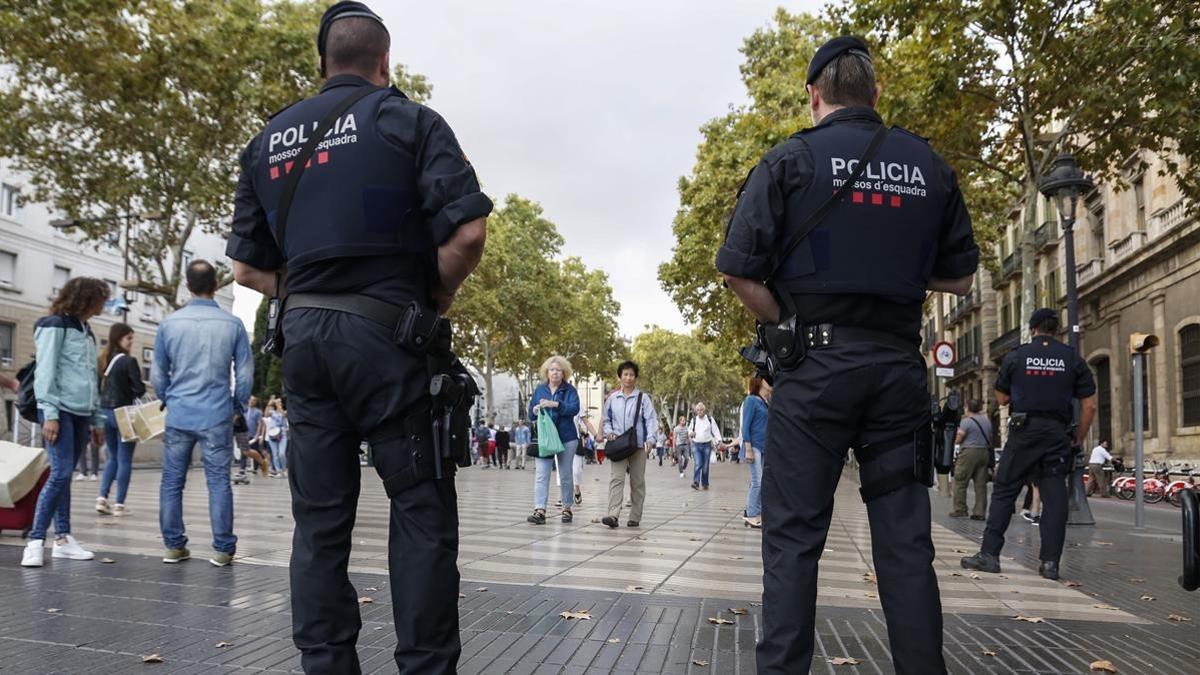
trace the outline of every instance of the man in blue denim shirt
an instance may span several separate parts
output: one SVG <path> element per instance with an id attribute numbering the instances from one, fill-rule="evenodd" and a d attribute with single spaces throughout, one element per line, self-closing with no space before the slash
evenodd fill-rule
<path id="1" fill-rule="evenodd" d="M 164 563 L 177 563 L 190 558 L 182 515 L 182 493 L 195 444 L 200 443 L 208 493 L 214 552 L 211 563 L 222 567 L 231 563 L 238 539 L 233 533 L 233 506 L 230 475 L 233 441 L 232 418 L 249 398 L 253 375 L 253 363 L 247 334 L 241 321 L 219 307 L 213 299 L 217 286 L 215 269 L 208 261 L 196 260 L 187 265 L 186 280 L 193 301 L 163 320 L 156 335 L 152 384 L 167 407 L 163 456 L 163 475 L 160 493 L 160 522 L 165 548 Z M 236 381 L 231 395 L 230 370 L 232 365 Z"/>

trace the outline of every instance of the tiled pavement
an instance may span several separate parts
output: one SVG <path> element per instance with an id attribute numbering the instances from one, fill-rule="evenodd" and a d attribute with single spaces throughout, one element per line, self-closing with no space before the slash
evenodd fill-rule
<path id="1" fill-rule="evenodd" d="M 669 468 L 649 465 L 649 497 L 642 528 L 610 530 L 598 523 L 609 467 L 586 466 L 584 498 L 573 525 L 528 526 L 533 471 L 466 470 L 460 478 L 463 672 L 753 672 L 753 643 L 761 631 L 759 534 L 741 526 L 745 467 L 723 464 L 715 466 L 712 492 L 695 492 Z M 180 566 L 162 566 L 157 528 L 157 471 L 135 471 L 129 518 L 100 517 L 90 510 L 94 483 L 74 483 L 75 535 L 114 564 L 51 561 L 41 571 L 18 568 L 20 539 L 6 532 L 0 542 L 0 616 L 0 669 L 16 672 L 129 672 L 143 654 L 160 653 L 167 672 L 295 669 L 299 663 L 290 642 L 286 569 L 291 528 L 286 482 L 267 479 L 236 488 L 240 558 L 231 569 L 215 569 L 199 560 Z M 1164 526 L 1135 534 L 1115 521 L 1070 530 L 1063 575 L 1079 588 L 1036 577 L 1036 529 L 1018 520 L 1011 529 L 1004 574 L 973 579 L 957 566 L 961 551 L 974 551 L 982 524 L 946 518 L 947 502 L 934 494 L 937 567 L 945 611 L 947 655 L 952 672 L 1087 672 L 1090 661 L 1108 658 L 1123 672 L 1199 672 L 1200 598 L 1178 588 L 1178 532 L 1166 526 L 1174 513 L 1151 520 Z M 865 573 L 872 571 L 866 513 L 847 479 L 840 493 L 820 573 L 818 645 L 814 671 L 891 672 L 882 613 Z M 391 671 L 390 604 L 386 574 L 386 501 L 377 480 L 364 480 L 352 567 L 357 588 L 375 601 L 364 605 L 360 653 L 366 670 Z M 185 502 L 195 552 L 209 540 L 203 475 L 193 471 Z M 592 621 L 565 621 L 558 612 L 588 608 Z M 828 658 L 856 657 L 858 667 L 830 666 Z M 708 617 L 730 618 L 734 625 L 710 626 Z M 1015 615 L 1044 618 L 1044 624 L 1013 621 Z M 1192 618 L 1187 624 L 1167 620 L 1172 613 Z M 1115 513 L 1128 505 L 1103 504 L 1099 507 Z"/>

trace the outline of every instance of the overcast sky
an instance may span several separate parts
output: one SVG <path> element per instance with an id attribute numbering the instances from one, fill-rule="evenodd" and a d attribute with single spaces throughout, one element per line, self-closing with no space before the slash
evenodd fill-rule
<path id="1" fill-rule="evenodd" d="M 812 0 L 723 0 L 577 1 L 547 0 L 499 1 L 379 2 L 367 2 L 384 17 L 392 37 L 391 59 L 427 76 L 434 87 L 430 105 L 449 121 L 488 194 L 498 200 L 513 192 L 540 203 L 565 239 L 564 252 L 608 272 L 620 308 L 619 331 L 631 338 L 652 322 L 679 331 L 695 322 L 678 311 L 657 281 L 657 266 L 670 257 L 673 244 L 671 224 L 678 205 L 677 180 L 691 171 L 703 123 L 746 99 L 738 70 L 742 40 L 756 29 L 768 25 L 776 7 L 817 12 L 821 4 Z M 237 313 L 252 315 L 258 295 L 239 288 Z"/>

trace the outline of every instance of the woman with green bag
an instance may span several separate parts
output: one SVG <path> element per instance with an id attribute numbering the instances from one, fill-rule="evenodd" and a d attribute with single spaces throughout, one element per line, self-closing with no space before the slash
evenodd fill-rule
<path id="1" fill-rule="evenodd" d="M 565 524 L 573 521 L 571 506 L 573 494 L 572 461 L 579 440 L 574 420 L 581 407 L 577 391 L 569 381 L 572 371 L 570 363 L 563 357 L 554 354 L 544 362 L 539 371 L 542 380 L 531 395 L 528 411 L 529 421 L 537 425 L 539 455 L 536 461 L 533 514 L 526 519 L 530 523 L 540 525 L 546 522 L 546 506 L 549 494 L 549 480 L 557 457 L 563 508 L 560 520 Z"/>

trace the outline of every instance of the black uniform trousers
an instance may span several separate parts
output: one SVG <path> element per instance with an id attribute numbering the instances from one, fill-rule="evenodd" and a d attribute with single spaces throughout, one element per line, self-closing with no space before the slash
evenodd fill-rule
<path id="1" fill-rule="evenodd" d="M 286 339 L 283 372 L 291 432 L 287 458 L 295 528 L 290 570 L 294 642 L 301 651 L 305 673 L 360 673 L 355 644 L 361 627 L 358 597 L 347 571 L 362 475 L 357 453 L 362 439 L 372 440 L 372 459 L 381 476 L 412 465 L 410 442 L 404 435 L 380 435 L 427 400 L 429 377 L 425 359 L 398 347 L 383 327 L 357 315 L 321 309 L 299 309 L 286 312 L 283 328 Z M 392 497 L 388 517 L 388 564 L 396 637 L 395 659 L 400 673 L 453 673 L 461 650 L 458 629 L 458 515 L 453 477 L 418 483 Z M 382 515 L 363 514 L 369 523 Z"/>
<path id="2" fill-rule="evenodd" d="M 808 673 L 813 658 L 818 564 L 826 542 L 837 487 L 848 447 L 882 442 L 929 428 L 929 407 L 924 365 L 917 354 L 866 343 L 845 343 L 810 351 L 797 367 L 776 377 L 769 421 L 762 486 L 764 586 L 763 601 L 764 631 L 756 652 L 758 673 Z M 916 481 L 867 503 L 874 566 L 896 672 L 926 675 L 946 672 L 942 652 L 942 619 L 939 590 L 932 564 L 934 556 L 928 489 Z M 864 483 L 896 469 L 912 470 L 914 449 L 911 440 L 861 465 L 860 477 Z"/>
<path id="3" fill-rule="evenodd" d="M 1067 478 L 1071 464 L 1070 441 L 1065 423 L 1049 418 L 1030 417 L 1021 429 L 1012 429 L 996 469 L 992 497 L 981 550 L 992 555 L 999 555 L 1004 543 L 1004 535 L 1013 514 L 1015 501 L 1023 486 L 1032 480 L 1038 485 L 1042 506 L 1041 519 L 1039 525 L 1041 539 L 1040 560 L 1058 562 L 1063 550 L 1068 509 Z"/>

